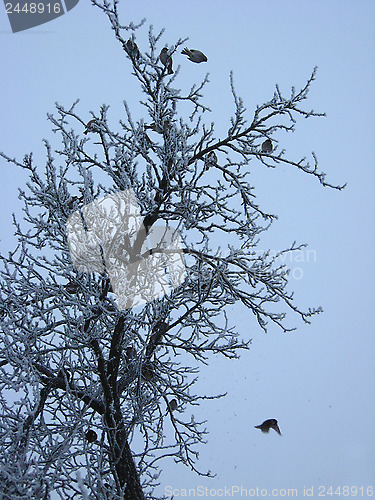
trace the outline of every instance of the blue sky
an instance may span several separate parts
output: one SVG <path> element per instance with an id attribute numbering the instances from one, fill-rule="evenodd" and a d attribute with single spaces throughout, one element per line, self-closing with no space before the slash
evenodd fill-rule
<path id="1" fill-rule="evenodd" d="M 288 323 L 298 329 L 287 335 L 272 327 L 265 335 L 247 311 L 232 310 L 244 339 L 253 338 L 253 348 L 235 363 L 216 358 L 203 370 L 198 385 L 206 393 L 228 392 L 227 398 L 202 404 L 195 412 L 196 419 L 208 419 L 208 444 L 201 448 L 199 468 L 217 473 L 215 480 L 202 479 L 180 465 L 165 462 L 159 493 L 168 485 L 178 490 L 203 486 L 215 489 L 229 487 L 280 489 L 297 488 L 302 499 L 303 486 L 313 487 L 316 497 L 319 486 L 374 486 L 375 461 L 374 269 L 375 84 L 375 3 L 367 0 L 289 1 L 212 0 L 198 1 L 120 1 L 123 24 L 145 18 L 156 30 L 166 27 L 162 42 L 171 45 L 180 37 L 190 37 L 187 46 L 205 51 L 209 62 L 193 66 L 182 55 L 174 59 L 174 66 L 182 65 L 176 86 L 187 90 L 210 72 L 210 82 L 203 95 L 213 111 L 206 121 L 216 123 L 218 137 L 226 132 L 233 108 L 228 75 L 232 69 L 237 93 L 243 98 L 250 121 L 255 106 L 272 97 L 276 82 L 286 95 L 292 85 L 301 89 L 316 64 L 319 69 L 305 106 L 328 114 L 325 118 L 298 121 L 295 133 L 275 137 L 295 160 L 314 151 L 329 183 L 349 183 L 343 193 L 323 187 L 312 177 L 287 167 L 269 170 L 253 162 L 249 165 L 259 204 L 265 211 L 278 214 L 279 219 L 263 237 L 260 248 L 283 249 L 295 241 L 309 244 L 310 253 L 303 252 L 299 260 L 287 261 L 296 277 L 290 281 L 300 308 L 321 305 L 325 311 L 308 326 L 291 315 Z M 123 99 L 134 107 L 134 117 L 145 117 L 137 102 L 139 95 L 130 67 L 103 14 L 83 0 L 72 11 L 51 23 L 13 35 L 4 8 L 0 6 L 0 58 L 2 70 L 0 102 L 0 150 L 19 159 L 32 150 L 42 168 L 44 157 L 42 138 L 56 140 L 46 116 L 57 101 L 67 107 L 80 97 L 79 112 L 85 120 L 104 103 L 110 105 L 109 117 L 114 126 L 124 114 Z M 0 251 L 6 252 L 14 247 L 11 212 L 20 213 L 18 193 L 28 176 L 1 160 L 0 211 Z M 252 427 L 271 417 L 277 418 L 283 435 L 264 435 Z M 139 48 L 146 47 L 147 27 L 139 35 Z"/>

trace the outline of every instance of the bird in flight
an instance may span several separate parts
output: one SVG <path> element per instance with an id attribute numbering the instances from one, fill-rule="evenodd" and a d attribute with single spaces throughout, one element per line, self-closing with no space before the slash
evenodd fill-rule
<path id="1" fill-rule="evenodd" d="M 275 430 L 280 436 L 281 434 L 281 432 L 279 428 L 278 423 L 276 419 L 270 419 L 266 420 L 261 424 L 253 427 L 258 428 L 264 433 L 268 433 L 271 428 Z"/>
<path id="2" fill-rule="evenodd" d="M 184 55 L 187 55 L 189 60 L 196 63 L 206 62 L 208 60 L 206 56 L 201 51 L 193 49 L 188 49 L 186 46 L 181 53 Z"/>

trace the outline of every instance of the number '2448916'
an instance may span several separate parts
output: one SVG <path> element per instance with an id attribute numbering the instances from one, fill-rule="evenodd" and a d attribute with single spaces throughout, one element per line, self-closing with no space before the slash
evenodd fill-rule
<path id="1" fill-rule="evenodd" d="M 332 486 L 327 487 L 323 486 L 319 486 L 318 491 L 318 496 L 322 497 L 327 496 L 335 496 L 354 497 L 358 496 L 365 497 L 363 496 L 372 497 L 374 494 L 374 486 L 368 486 L 366 487 L 362 486 L 359 487 L 355 486 L 339 486 L 335 488 Z"/>
<path id="2" fill-rule="evenodd" d="M 26 3 L 22 6 L 18 3 L 14 4 L 8 1 L 5 6 L 6 6 L 6 13 L 9 14 L 14 14 L 14 13 L 18 14 L 22 13 L 27 14 L 35 14 L 52 13 L 59 14 L 61 10 L 61 6 L 60 2 L 53 2 L 45 4 L 40 2 L 38 3 L 30 2 L 32 3 Z"/>

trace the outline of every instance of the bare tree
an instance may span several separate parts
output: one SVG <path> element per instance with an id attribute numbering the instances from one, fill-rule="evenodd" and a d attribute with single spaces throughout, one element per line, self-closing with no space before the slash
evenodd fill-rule
<path id="1" fill-rule="evenodd" d="M 313 176 L 324 186 L 342 189 L 327 182 L 314 153 L 309 161 L 288 159 L 277 143 L 282 133 L 294 130 L 297 119 L 324 115 L 301 109 L 316 74 L 316 68 L 303 88 L 284 98 L 278 86 L 270 101 L 256 107 L 251 120 L 230 78 L 235 107 L 226 137 L 216 138 L 214 123 L 207 125 L 204 120 L 210 110 L 202 103 L 202 90 L 208 82 L 208 76 L 185 95 L 175 88 L 181 70 L 173 70 L 173 56 L 184 47 L 185 40 L 179 40 L 160 56 L 163 31 L 156 35 L 149 28 L 149 48 L 140 50 L 135 37 L 145 24 L 120 26 L 116 2 L 93 3 L 106 14 L 144 95 L 145 119 L 133 120 L 128 103 L 124 102 L 125 117 L 115 132 L 107 125 L 108 106 L 103 105 L 87 124 L 78 114 L 78 101 L 67 109 L 57 104 L 57 115 L 48 115 L 54 130 L 61 138 L 61 147 L 56 150 L 45 140 L 46 161 L 44 174 L 29 154 L 20 162 L 2 153 L 3 158 L 30 173 L 30 180 L 20 196 L 24 203 L 24 223 L 14 220 L 18 244 L 15 250 L 1 257 L 0 314 L 2 337 L 0 348 L 1 409 L 0 413 L 1 471 L 0 489 L 2 498 L 49 498 L 52 492 L 60 498 L 87 498 L 136 499 L 151 498 L 154 487 L 159 484 L 161 461 L 170 457 L 202 475 L 211 475 L 196 466 L 197 452 L 206 435 L 205 422 L 196 421 L 190 412 L 201 400 L 222 397 L 193 394 L 200 364 L 209 364 L 214 354 L 236 359 L 242 349 L 248 349 L 251 341 L 242 340 L 227 309 L 236 303 L 251 311 L 264 331 L 270 321 L 286 332 L 292 330 L 284 322 L 289 309 L 307 323 L 321 308 L 303 311 L 293 302 L 293 294 L 287 291 L 288 269 L 279 263 L 278 256 L 302 248 L 295 244 L 277 255 L 257 250 L 260 234 L 268 229 L 276 216 L 264 212 L 256 203 L 254 191 L 247 179 L 251 160 L 272 168 L 285 163 Z M 92 256 L 87 245 L 87 261 L 100 258 L 103 269 L 86 270 L 74 264 L 66 228 L 72 216 L 83 217 L 84 208 L 99 199 L 123 192 L 134 192 L 143 223 L 129 244 L 126 232 L 117 233 L 113 244 L 127 246 L 130 261 L 145 262 L 158 253 L 168 256 L 168 248 L 157 245 L 144 252 L 144 247 L 157 224 L 180 235 L 185 269 L 183 278 L 170 292 L 133 307 L 131 302 L 119 309 L 115 288 L 104 254 Z M 142 276 L 145 290 L 150 275 L 138 273 L 132 285 Z M 112 234 L 104 216 L 102 231 Z M 190 105 L 190 117 L 179 111 Z M 275 311 L 274 303 L 284 306 Z"/>

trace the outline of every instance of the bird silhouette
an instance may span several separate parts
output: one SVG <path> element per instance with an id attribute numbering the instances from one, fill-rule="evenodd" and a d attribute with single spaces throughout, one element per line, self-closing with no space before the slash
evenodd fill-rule
<path id="1" fill-rule="evenodd" d="M 168 129 L 170 122 L 168 118 L 167 118 L 162 121 L 162 126 L 157 123 L 153 122 L 150 124 L 145 124 L 144 127 L 146 130 L 149 129 L 160 134 L 162 134 Z"/>
<path id="2" fill-rule="evenodd" d="M 126 43 L 126 49 L 130 57 L 134 60 L 138 60 L 140 57 L 140 52 L 138 47 L 136 43 L 132 39 L 128 39 Z"/>
<path id="3" fill-rule="evenodd" d="M 153 367 L 153 365 L 150 361 L 142 366 L 141 375 L 143 380 L 148 381 L 150 381 L 154 378 L 155 374 Z"/>
<path id="4" fill-rule="evenodd" d="M 275 430 L 280 436 L 281 434 L 279 427 L 276 419 L 269 419 L 267 420 L 266 420 L 261 424 L 253 427 L 260 429 L 263 433 L 268 433 L 271 428 Z"/>
<path id="5" fill-rule="evenodd" d="M 96 119 L 92 119 L 86 124 L 86 128 L 84 131 L 85 136 L 88 132 L 100 133 L 101 131 L 100 125 Z"/>
<path id="6" fill-rule="evenodd" d="M 195 63 L 207 62 L 208 59 L 204 53 L 198 50 L 192 49 L 188 49 L 186 46 L 180 54 L 187 55 L 189 60 Z"/>
<path id="7" fill-rule="evenodd" d="M 213 150 L 206 155 L 204 159 L 205 167 L 207 170 L 210 166 L 217 165 L 218 159 L 216 154 Z"/>
<path id="8" fill-rule="evenodd" d="M 177 409 L 178 405 L 177 401 L 176 399 L 172 399 L 169 403 L 169 407 L 171 411 L 175 411 Z"/>
<path id="9" fill-rule="evenodd" d="M 63 285 L 64 289 L 70 294 L 75 294 L 77 291 L 79 287 L 80 286 L 76 283 L 72 282 L 68 282 L 67 284 Z"/>
<path id="10" fill-rule="evenodd" d="M 150 123 L 152 124 L 145 124 L 144 127 L 146 130 L 149 129 L 160 134 L 163 134 L 163 128 L 159 126 L 159 125 L 154 122 Z"/>
<path id="11" fill-rule="evenodd" d="M 266 139 L 262 144 L 262 148 L 261 146 L 262 152 L 267 153 L 271 153 L 273 149 L 272 141 L 270 139 Z"/>
<path id="12" fill-rule="evenodd" d="M 134 347 L 130 346 L 128 346 L 125 351 L 125 355 L 128 363 L 130 362 L 137 357 L 137 352 Z"/>
<path id="13" fill-rule="evenodd" d="M 174 73 L 172 67 L 172 58 L 168 53 L 168 49 L 169 48 L 165 47 L 161 50 L 159 57 L 160 60 L 163 65 L 164 65 L 168 72 L 168 74 L 172 74 Z"/>
<path id="14" fill-rule="evenodd" d="M 92 443 L 96 441 L 97 437 L 97 433 L 91 429 L 90 429 L 86 432 L 85 436 L 86 440 L 90 443 Z"/>

